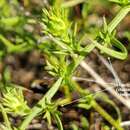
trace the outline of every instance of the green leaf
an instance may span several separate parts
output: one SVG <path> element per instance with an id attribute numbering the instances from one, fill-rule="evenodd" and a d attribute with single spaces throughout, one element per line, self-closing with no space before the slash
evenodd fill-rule
<path id="1" fill-rule="evenodd" d="M 69 36 L 68 38 L 69 33 L 69 29 L 71 24 L 70 23 L 68 19 L 66 10 L 61 8 L 57 8 L 51 7 L 49 11 L 45 9 L 43 9 L 43 17 L 42 22 L 44 31 L 46 34 L 50 34 L 56 37 L 58 37 L 62 39 L 64 41 L 69 42 Z"/>
<path id="2" fill-rule="evenodd" d="M 45 98 L 48 100 L 46 101 L 50 101 L 55 94 L 58 90 L 63 80 L 63 78 L 61 76 L 55 83 L 50 90 L 46 93 Z"/>
<path id="3" fill-rule="evenodd" d="M 46 111 L 43 118 L 46 119 L 47 119 L 48 124 L 50 127 L 51 123 L 51 113 L 48 111 Z"/>
<path id="4" fill-rule="evenodd" d="M 75 123 L 71 123 L 71 126 L 73 130 L 79 130 L 77 125 Z"/>
<path id="5" fill-rule="evenodd" d="M 86 117 L 82 116 L 81 119 L 81 124 L 84 129 L 88 129 L 89 127 L 89 123 Z"/>
<path id="6" fill-rule="evenodd" d="M 113 47 L 115 47 L 121 51 L 114 50 L 111 48 L 105 47 L 105 46 L 98 43 L 99 42 L 94 41 L 95 46 L 103 53 L 108 55 L 109 56 L 119 59 L 123 60 L 127 58 L 128 53 L 126 47 L 120 42 L 116 39 L 114 38 L 112 38 L 111 43 Z"/>
<path id="7" fill-rule="evenodd" d="M 0 104 L 0 108 L 4 119 L 4 121 L 6 125 L 7 126 L 1 125 L 0 125 L 3 129 L 4 130 L 12 130 L 10 122 L 6 112 L 3 106 Z"/>
<path id="8" fill-rule="evenodd" d="M 54 116 L 57 123 L 58 129 L 59 130 L 63 130 L 63 126 L 60 118 L 58 114 L 56 113 L 55 112 Z"/>
<path id="9" fill-rule="evenodd" d="M 99 99 L 102 100 L 102 101 L 107 103 L 107 104 L 112 106 L 116 111 L 118 117 L 117 120 L 120 124 L 121 120 L 121 113 L 117 105 L 110 99 L 109 98 L 105 93 L 97 93 L 94 97 L 95 99 Z"/>
<path id="10" fill-rule="evenodd" d="M 21 89 L 19 88 L 16 89 L 15 86 L 8 86 L 7 88 L 7 85 L 5 89 L 6 91 L 2 93 L 3 97 L 2 98 L 1 103 L 4 107 L 6 112 L 7 113 L 11 114 L 15 116 L 21 115 L 19 116 L 24 116 L 28 115 L 31 111 L 31 110 L 28 106 L 26 100 L 25 102 L 24 97 Z"/>
<path id="11" fill-rule="evenodd" d="M 83 5 L 82 12 L 82 16 L 85 20 L 86 17 L 87 19 L 88 13 L 91 7 L 88 3 L 84 3 Z"/>
<path id="12" fill-rule="evenodd" d="M 78 107 L 88 110 L 92 107 L 90 104 L 84 104 L 80 103 L 79 102 Z"/>
<path id="13" fill-rule="evenodd" d="M 13 26 L 11 27 L 15 26 L 20 23 L 21 18 L 17 16 L 15 17 L 5 18 L 1 18 L 0 21 L 0 23 L 4 25 L 5 26 Z"/>
<path id="14" fill-rule="evenodd" d="M 125 6 L 130 4 L 130 1 L 128 0 L 110 0 L 108 1 L 116 3 L 122 6 Z"/>
<path id="15" fill-rule="evenodd" d="M 10 70 L 7 66 L 5 69 L 4 67 L 3 76 L 4 77 L 2 77 L 5 83 L 6 82 L 7 83 L 11 81 L 11 75 Z"/>
<path id="16" fill-rule="evenodd" d="M 88 95 L 87 95 L 80 99 L 79 102 L 78 107 L 88 110 L 92 107 L 92 103 L 91 105 L 92 101 L 93 99 L 94 101 L 93 96 L 94 95 L 90 94 Z"/>

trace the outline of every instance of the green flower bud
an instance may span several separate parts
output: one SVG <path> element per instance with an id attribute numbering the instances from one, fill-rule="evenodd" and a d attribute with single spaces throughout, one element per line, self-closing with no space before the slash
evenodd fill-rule
<path id="1" fill-rule="evenodd" d="M 11 88 L 7 88 L 7 91 L 3 94 L 2 103 L 3 106 L 6 112 L 12 114 L 16 116 L 19 115 L 24 116 L 28 114 L 29 114 L 30 110 L 31 110 L 27 105 L 27 103 L 24 99 L 24 97 L 21 89 Z"/>
<path id="2" fill-rule="evenodd" d="M 43 24 L 44 32 L 48 34 L 50 34 L 57 37 L 60 37 L 62 40 L 67 42 L 69 39 L 68 34 L 69 32 L 70 24 L 68 20 L 66 11 L 63 9 L 59 9 L 51 8 L 49 11 L 45 9 L 43 11 L 43 20 L 42 18 Z"/>

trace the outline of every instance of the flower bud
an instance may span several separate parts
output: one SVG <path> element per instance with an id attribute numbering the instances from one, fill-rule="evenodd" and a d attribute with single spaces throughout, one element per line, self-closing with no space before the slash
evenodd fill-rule
<path id="1" fill-rule="evenodd" d="M 27 115 L 30 111 L 30 109 L 27 105 L 27 103 L 24 99 L 24 97 L 21 89 L 18 89 L 18 90 L 15 88 L 7 88 L 7 91 L 3 94 L 2 103 L 2 104 L 6 112 L 12 114 L 16 116 L 19 115 L 23 116 Z"/>
<path id="2" fill-rule="evenodd" d="M 43 11 L 43 20 L 42 18 L 43 24 L 44 32 L 48 34 L 50 34 L 56 37 L 62 38 L 60 39 L 67 42 L 68 42 L 69 38 L 68 36 L 70 24 L 68 20 L 66 11 L 63 9 L 59 9 L 51 8 L 48 12 L 45 8 Z"/>

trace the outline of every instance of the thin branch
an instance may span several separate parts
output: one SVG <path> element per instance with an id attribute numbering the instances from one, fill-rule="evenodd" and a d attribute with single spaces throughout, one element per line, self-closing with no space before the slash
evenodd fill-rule
<path id="1" fill-rule="evenodd" d="M 130 121 L 124 121 L 121 123 L 121 126 L 124 126 L 122 127 L 126 126 L 130 126 Z"/>
<path id="2" fill-rule="evenodd" d="M 98 57 L 104 64 L 112 74 L 114 76 L 115 80 L 118 85 L 117 87 L 121 87 L 121 88 L 125 89 L 125 87 L 126 86 L 122 85 L 123 84 L 117 73 L 113 67 L 111 62 L 109 58 L 108 61 L 109 59 L 109 63 L 103 56 L 99 55 L 96 51 L 95 53 Z M 124 94 L 127 99 L 129 99 L 128 93 L 125 91 L 124 90 Z"/>
<path id="3" fill-rule="evenodd" d="M 112 86 L 110 88 L 110 85 L 107 85 L 105 81 L 90 67 L 85 61 L 83 61 L 80 63 L 81 67 L 83 67 L 94 79 L 98 82 L 99 82 L 102 87 L 106 89 L 107 88 L 108 88 L 107 91 L 109 92 L 115 97 L 123 104 L 128 108 L 130 109 L 130 101 L 128 100 L 127 100 L 118 94 L 115 90 L 111 88 Z"/>
<path id="4" fill-rule="evenodd" d="M 100 82 L 90 78 L 79 77 L 75 77 L 74 75 L 73 80 L 79 81 L 83 81 L 96 83 L 100 85 Z M 113 82 L 109 83 L 105 82 L 104 84 L 104 82 L 101 84 L 107 85 L 105 84 L 110 85 L 117 87 L 119 85 L 117 83 Z M 130 87 L 130 84 L 129 83 L 123 84 L 122 82 L 121 86 L 125 86 Z"/>
<path id="5" fill-rule="evenodd" d="M 43 128 L 42 124 L 38 123 L 34 124 L 29 125 L 28 129 L 42 129 Z"/>

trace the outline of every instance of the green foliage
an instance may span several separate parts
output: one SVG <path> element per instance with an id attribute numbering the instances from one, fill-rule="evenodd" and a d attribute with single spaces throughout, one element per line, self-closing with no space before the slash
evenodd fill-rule
<path id="1" fill-rule="evenodd" d="M 77 28 L 76 23 L 74 27 L 75 28 L 73 28 L 68 20 L 68 16 L 64 9 L 62 8 L 56 8 L 50 7 L 49 11 L 45 9 L 43 11 L 43 17 L 42 21 L 44 32 L 48 37 L 48 39 L 44 42 L 39 45 L 39 49 L 46 54 L 45 55 L 45 56 L 47 64 L 47 68 L 46 68 L 49 72 L 51 74 L 56 77 L 61 77 L 62 82 L 58 79 L 57 81 L 38 104 L 39 105 L 41 105 L 41 109 L 39 108 L 34 107 L 32 114 L 27 117 L 20 128 L 20 129 L 24 129 L 31 120 L 35 116 L 41 111 L 44 110 L 45 116 L 43 117 L 47 118 L 47 119 L 50 124 L 51 120 L 51 111 L 56 110 L 53 108 L 53 104 L 46 104 L 46 100 L 51 103 L 50 101 L 54 94 L 58 91 L 59 87 L 59 86 L 63 85 L 72 86 L 76 88 L 75 84 L 72 84 L 72 79 L 71 79 L 74 72 L 74 71 L 80 63 L 81 60 L 85 58 L 86 54 L 90 53 L 95 47 L 99 49 L 100 49 L 101 53 L 103 53 L 116 58 L 121 59 L 125 59 L 127 55 L 127 51 L 123 45 L 115 38 L 115 35 L 114 30 L 109 30 L 111 26 L 115 29 L 115 26 L 117 26 L 117 24 L 116 20 L 111 23 L 107 26 L 105 19 L 104 22 L 104 30 L 99 30 L 99 35 L 98 35 L 96 40 L 91 40 L 92 43 L 83 47 L 81 42 L 78 41 Z M 79 101 L 78 107 L 80 107 L 88 110 L 92 107 L 93 107 L 106 119 L 116 128 L 119 130 L 123 130 L 122 129 L 112 117 L 107 113 L 103 110 L 103 108 L 96 103 L 93 97 L 94 96 L 90 94 L 84 98 Z M 113 49 L 113 46 L 121 50 L 121 52 L 119 52 Z M 74 124 L 73 129 L 77 129 L 77 128 Z M 120 15 L 120 19 L 125 16 L 124 15 L 121 17 Z M 50 96 L 49 100 L 47 100 L 49 96 Z M 59 125 L 61 121 L 60 120 Z M 62 128 L 61 126 L 60 129 Z M 34 114 L 35 111 L 35 115 Z"/>
<path id="2" fill-rule="evenodd" d="M 101 50 L 101 53 L 104 53 L 108 55 L 112 56 L 119 59 L 126 59 L 126 58 L 128 54 L 127 55 L 127 50 L 121 42 L 115 38 L 115 33 L 116 35 L 115 31 L 114 31 L 110 33 L 109 30 L 109 26 L 107 24 L 105 18 L 104 21 L 104 26 L 103 31 L 101 31 L 99 32 L 99 36 L 97 36 L 97 41 L 103 45 L 96 44 L 96 47 Z M 114 47 L 120 51 L 113 50 L 112 48 Z"/>
<path id="3" fill-rule="evenodd" d="M 59 113 L 56 112 L 54 115 L 55 121 L 56 119 L 57 125 L 59 130 L 63 130 L 63 126 L 61 120 L 59 116 Z"/>
<path id="4" fill-rule="evenodd" d="M 77 125 L 73 123 L 71 124 L 72 130 L 79 130 Z"/>
<path id="5" fill-rule="evenodd" d="M 43 119 L 44 118 L 45 120 L 46 118 L 48 122 L 48 126 L 51 126 L 53 124 L 51 122 L 52 118 L 51 120 L 52 117 L 56 120 L 58 128 L 60 129 L 58 130 L 63 130 L 63 128 L 60 117 L 61 113 L 58 111 L 57 104 L 55 103 L 46 102 L 48 101 L 45 99 L 45 107 L 42 113 L 44 113 Z"/>
<path id="6" fill-rule="evenodd" d="M 0 82 L 1 97 L 0 104 L 0 111 L 1 111 L 4 118 L 4 124 L 0 124 L 0 128 L 3 130 L 17 130 L 16 128 L 12 128 L 10 122 L 8 118 L 9 118 L 8 115 L 9 114 L 13 116 L 19 116 L 23 117 L 24 115 L 24 117 L 30 113 L 31 111 L 31 110 L 27 104 L 27 101 L 25 101 L 24 96 L 22 90 L 23 89 L 17 86 L 19 85 L 12 84 L 11 81 L 11 75 L 9 69 L 10 68 L 5 67 L 3 72 L 2 74 L 2 78 Z"/>
<path id="7" fill-rule="evenodd" d="M 69 34 L 70 22 L 68 20 L 67 13 L 65 9 L 56 8 L 52 8 L 48 11 L 45 9 L 43 9 L 43 20 L 42 18 L 44 31 L 46 34 L 50 34 L 50 33 L 54 36 L 62 38 L 60 39 L 66 42 L 69 42 Z"/>
<path id="8" fill-rule="evenodd" d="M 105 130 L 112 130 L 106 125 L 102 128 Z"/>
<path id="9" fill-rule="evenodd" d="M 92 104 L 91 104 L 94 99 L 93 100 L 93 95 L 91 94 L 84 97 L 84 98 L 79 101 L 78 107 L 89 110 L 92 106 Z"/>
<path id="10" fill-rule="evenodd" d="M 86 117 L 83 116 L 81 116 L 81 127 L 79 128 L 79 126 L 77 125 L 77 123 L 74 121 L 70 123 L 70 125 L 72 130 L 88 130 L 89 129 L 89 123 L 88 123 L 88 120 L 86 119 Z M 83 127 L 81 128 L 81 127 Z"/>
<path id="11" fill-rule="evenodd" d="M 7 114 L 2 105 L 0 105 L 0 107 L 4 120 L 5 126 L 4 124 L 0 124 L 0 128 L 4 129 L 2 130 L 8 130 L 6 129 L 11 130 L 12 130 L 11 127 L 10 121 L 9 120 Z"/>
<path id="12" fill-rule="evenodd" d="M 96 29 L 93 31 L 88 32 L 91 33 L 95 31 L 99 33 L 97 35 L 96 33 L 89 35 L 83 34 L 79 31 L 85 28 L 79 28 L 77 22 L 73 23 L 69 20 L 70 12 L 70 8 L 78 4 L 85 2 L 85 0 L 72 0 L 67 2 L 63 2 L 59 0 L 53 0 L 49 2 L 53 5 L 48 8 L 49 9 L 44 8 L 41 22 L 46 39 L 38 44 L 36 44 L 38 39 L 43 37 L 38 34 L 35 34 L 27 30 L 26 30 L 25 26 L 30 26 L 36 22 L 31 17 L 25 16 L 25 14 L 21 12 L 19 2 L 16 0 L 12 0 L 11 4 L 5 0 L 1 0 L 0 5 L 1 12 L 0 13 L 0 27 L 1 31 L 0 36 L 0 55 L 1 59 L 8 54 L 13 53 L 19 53 L 29 51 L 36 49 L 41 52 L 44 56 L 46 61 L 46 69 L 48 73 L 55 77 L 56 81 L 54 83 L 43 97 L 32 109 L 28 107 L 27 103 L 24 98 L 23 93 L 21 88 L 16 85 L 11 83 L 11 77 L 7 67 L 2 75 L 2 79 L 0 83 L 0 89 L 2 94 L 1 101 L 0 109 L 2 114 L 4 118 L 4 123 L 0 125 L 3 130 L 25 130 L 28 126 L 32 119 L 33 119 L 40 114 L 42 114 L 43 118 L 47 120 L 49 127 L 52 123 L 52 119 L 55 119 L 57 126 L 59 130 L 63 130 L 63 128 L 60 116 L 61 114 L 58 109 L 59 104 L 61 105 L 57 100 L 53 101 L 54 96 L 60 88 L 65 86 L 69 96 L 71 95 L 71 91 L 76 90 L 80 94 L 81 98 L 77 104 L 78 108 L 81 108 L 89 110 L 93 107 L 96 110 L 113 126 L 118 130 L 123 130 L 120 126 L 120 114 L 118 109 L 114 103 L 107 98 L 109 97 L 102 96 L 105 102 L 112 105 L 116 110 L 119 116 L 118 122 L 113 119 L 96 101 L 94 96 L 89 91 L 85 90 L 80 87 L 72 80 L 72 76 L 73 76 L 76 69 L 82 60 L 95 48 L 100 50 L 101 54 L 123 60 L 127 57 L 127 50 L 124 46 L 116 37 L 116 27 L 130 11 L 129 0 L 109 0 L 122 6 L 122 8 L 113 20 L 108 24 L 105 18 L 104 19 L 103 29 Z M 9 115 L 25 117 L 19 128 L 12 128 L 9 119 Z M 83 3 L 82 16 L 85 21 L 87 16 L 90 8 L 89 3 Z M 88 123 L 86 117 L 82 117 L 81 122 L 84 129 L 88 129 Z M 79 130 L 78 126 L 73 122 L 72 127 L 73 130 Z M 110 127 L 104 127 L 104 129 L 108 130 Z M 60 99 L 65 101 L 66 99 Z M 88 40 L 88 43 L 85 41 Z"/>
<path id="13" fill-rule="evenodd" d="M 4 123 L 2 125 L 0 122 L 0 128 L 3 130 L 19 130 L 17 128 L 13 127 L 12 129 L 11 124 L 10 122 L 7 114 L 3 106 L 1 105 L 0 104 L 0 109 L 4 119 Z"/>
<path id="14" fill-rule="evenodd" d="M 1 100 L 1 104 L 3 105 L 4 109 L 6 112 L 7 113 L 9 113 L 15 116 L 20 115 L 20 116 L 24 116 L 29 114 L 31 110 L 30 109 L 27 105 L 27 103 L 24 99 L 24 97 L 21 89 L 19 89 L 7 87 L 6 90 L 7 91 L 3 93 L 3 98 Z"/>
<path id="15" fill-rule="evenodd" d="M 110 0 L 110 1 L 118 4 L 122 6 L 122 5 L 125 6 L 130 4 L 130 1 L 128 0 Z"/>
<path id="16" fill-rule="evenodd" d="M 19 128 L 21 130 L 27 129 L 26 128 L 30 122 L 33 118 L 41 113 L 42 113 L 46 114 L 43 116 L 49 121 L 47 122 L 51 123 L 51 113 L 49 113 L 53 111 L 50 111 L 54 109 L 52 108 L 55 108 L 54 110 L 56 110 L 56 106 L 54 106 L 56 105 L 51 103 L 52 98 L 58 90 L 61 84 L 62 84 L 62 80 L 64 79 L 60 78 L 53 84 L 53 85 L 50 89 L 44 96 L 36 105 L 36 106 L 33 107 L 30 114 L 26 117 L 28 118 L 24 118 L 26 119 L 24 120 Z M 61 121 L 60 123 L 59 119 L 57 111 L 58 112 L 57 110 L 56 113 L 53 113 L 54 118 L 56 118 L 58 123 L 58 127 L 60 125 L 61 127 Z"/>
<path id="17" fill-rule="evenodd" d="M 115 101 L 110 100 L 108 96 L 104 93 L 99 93 L 95 95 L 94 98 L 97 99 L 102 100 L 100 101 L 104 102 L 114 108 L 116 112 L 117 116 L 117 122 L 119 122 L 120 123 L 122 119 L 121 118 L 121 113 L 118 107 L 117 106 L 114 102 Z"/>
<path id="18" fill-rule="evenodd" d="M 28 51 L 35 47 L 36 46 L 35 41 L 36 43 L 36 37 L 31 35 L 33 35 L 33 33 L 26 30 L 25 26 L 31 26 L 29 22 L 32 19 L 28 17 L 23 14 L 25 13 L 20 10 L 20 6 L 17 0 L 13 0 L 8 2 L 7 0 L 3 0 L 1 1 L 0 2 L 0 10 L 1 8 L 0 17 L 0 31 L 1 29 L 0 38 L 1 45 L 0 50 L 0 58 L 3 58 L 5 56 L 9 53 L 18 53 Z"/>

